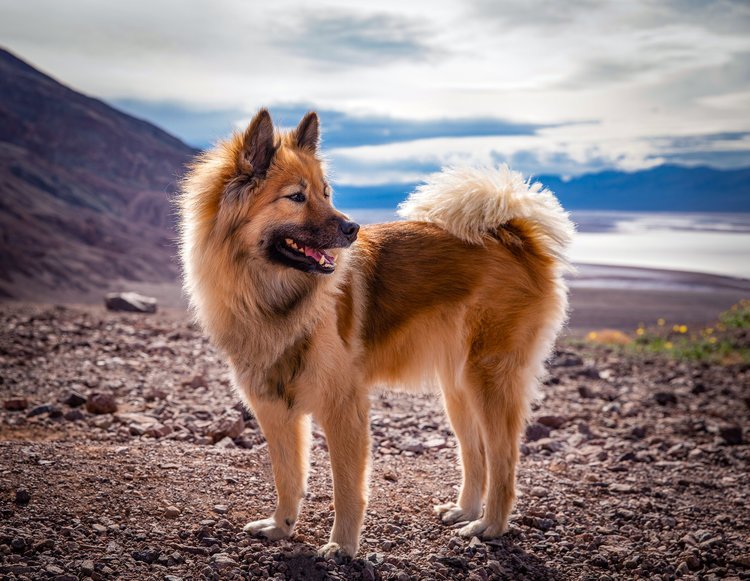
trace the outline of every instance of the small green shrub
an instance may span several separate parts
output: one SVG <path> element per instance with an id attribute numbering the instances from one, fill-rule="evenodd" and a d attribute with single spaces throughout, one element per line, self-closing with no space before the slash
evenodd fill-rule
<path id="1" fill-rule="evenodd" d="M 618 333 L 617 341 L 609 339 L 616 336 L 610 331 L 591 332 L 585 337 L 588 343 L 606 344 L 615 348 L 620 347 L 633 353 L 663 355 L 679 359 L 711 362 L 723 364 L 750 363 L 750 335 L 747 331 L 750 327 L 750 300 L 743 300 L 721 314 L 715 325 L 692 331 L 686 324 L 668 324 L 662 317 L 652 326 L 640 325 L 631 336 Z"/>

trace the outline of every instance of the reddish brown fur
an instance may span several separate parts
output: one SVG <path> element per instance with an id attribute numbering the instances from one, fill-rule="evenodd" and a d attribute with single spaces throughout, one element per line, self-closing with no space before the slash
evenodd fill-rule
<path id="1" fill-rule="evenodd" d="M 329 249 L 339 261 L 333 275 L 308 274 L 268 260 L 269 237 L 280 227 L 305 228 L 324 239 L 332 221 L 343 217 L 331 206 L 322 165 L 316 153 L 317 118 L 305 117 L 296 131 L 281 134 L 270 131 L 270 118 L 261 111 L 244 135 L 237 135 L 198 159 L 185 183 L 182 201 L 182 255 L 186 270 L 186 286 L 201 324 L 228 357 L 239 393 L 255 413 L 268 440 L 279 500 L 273 517 L 248 524 L 247 531 L 276 539 L 291 534 L 305 487 L 310 414 L 316 417 L 326 432 L 332 463 L 336 515 L 330 541 L 321 552 L 355 554 L 364 515 L 369 447 L 367 424 L 368 390 L 375 383 L 419 384 L 439 378 L 450 419 L 460 443 L 464 482 L 458 501 L 435 507 L 445 522 L 471 521 L 460 534 L 492 537 L 504 532 L 515 495 L 514 483 L 519 440 L 544 355 L 565 313 L 565 295 L 555 258 L 545 251 L 537 225 L 528 220 L 514 220 L 487 234 L 482 244 L 469 244 L 433 223 L 402 222 L 364 227 L 353 247 Z M 303 188 L 308 200 L 303 205 L 291 203 L 285 195 L 295 188 Z"/>

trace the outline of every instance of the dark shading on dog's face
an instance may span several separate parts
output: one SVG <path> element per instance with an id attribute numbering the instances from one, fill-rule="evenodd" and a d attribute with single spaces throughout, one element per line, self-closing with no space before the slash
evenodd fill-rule
<path id="1" fill-rule="evenodd" d="M 248 226 L 244 239 L 246 243 L 254 244 L 272 263 L 308 273 L 327 274 L 334 273 L 338 251 L 349 246 L 356 240 L 359 226 L 334 208 L 331 201 L 331 190 L 325 178 L 321 161 L 316 155 L 319 137 L 317 115 L 308 112 L 295 130 L 287 133 L 275 134 L 270 116 L 266 111 L 261 111 L 253 120 L 246 131 L 238 165 L 239 178 L 245 181 L 249 193 L 237 198 L 245 198 L 245 205 L 241 211 Z"/>
<path id="2" fill-rule="evenodd" d="M 302 271 L 329 274 L 335 270 L 336 257 L 328 252 L 333 249 L 346 248 L 356 239 L 359 226 L 334 210 L 321 220 L 308 220 L 301 224 L 289 224 L 276 229 L 270 237 L 269 256 L 271 260 Z"/>

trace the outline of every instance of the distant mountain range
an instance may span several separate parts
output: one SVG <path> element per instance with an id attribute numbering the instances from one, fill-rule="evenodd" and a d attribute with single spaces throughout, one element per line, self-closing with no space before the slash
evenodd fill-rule
<path id="1" fill-rule="evenodd" d="M 0 50 L 0 297 L 68 302 L 100 296 L 100 290 L 120 288 L 131 282 L 155 283 L 174 282 L 178 277 L 174 240 L 174 219 L 169 200 L 183 166 L 196 151 L 155 126 L 121 113 L 101 101 L 76 93 L 7 52 Z"/>
<path id="2" fill-rule="evenodd" d="M 708 167 L 686 167 L 671 165 L 663 165 L 654 168 L 630 173 L 615 171 L 607 171 L 583 175 L 566 181 L 557 176 L 540 176 L 536 179 L 558 195 L 568 209 L 641 211 L 698 212 L 750 212 L 750 168 L 731 170 L 720 170 Z"/>
<path id="3" fill-rule="evenodd" d="M 651 169 L 633 172 L 607 171 L 583 175 L 567 180 L 555 175 L 532 176 L 532 181 L 538 181 L 557 195 L 565 207 L 571 210 L 656 211 L 673 212 L 750 212 L 750 168 L 731 170 L 721 170 L 708 167 L 687 167 L 671 165 L 663 165 Z M 335 189 L 337 206 L 350 209 L 393 208 L 416 187 L 416 183 L 358 186 L 338 185 Z"/>
<path id="4" fill-rule="evenodd" d="M 174 288 L 180 272 L 175 257 L 174 217 L 170 202 L 185 164 L 197 151 L 153 125 L 123 113 L 98 100 L 73 91 L 0 48 L 0 298 L 67 302 L 97 299 L 105 289 L 167 284 Z M 540 176 L 536 179 L 558 194 L 569 209 L 750 212 L 750 169 L 720 170 L 704 167 L 687 168 L 667 165 L 632 173 L 609 171 L 564 180 L 557 176 Z M 336 201 L 340 208 L 394 208 L 416 184 L 396 184 L 370 187 L 336 186 Z"/>

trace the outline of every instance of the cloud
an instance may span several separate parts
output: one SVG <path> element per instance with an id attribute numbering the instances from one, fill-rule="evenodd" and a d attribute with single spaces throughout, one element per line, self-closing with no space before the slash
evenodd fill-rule
<path id="1" fill-rule="evenodd" d="M 479 0 L 474 3 L 474 13 L 486 19 L 492 19 L 509 28 L 521 27 L 526 28 L 536 28 L 543 27 L 548 28 L 565 26 L 579 19 L 584 15 L 598 12 L 604 8 L 604 2 L 596 0 L 572 0 L 568 2 L 559 2 L 555 0 L 506 0 L 499 2 L 492 0 Z"/>
<path id="2" fill-rule="evenodd" d="M 418 120 L 371 115 L 352 115 L 343 111 L 319 109 L 312 105 L 269 105 L 275 125 L 290 128 L 295 127 L 306 112 L 316 109 L 321 119 L 324 147 L 329 148 L 340 148 L 384 144 L 433 138 L 478 136 L 535 135 L 539 130 L 558 125 L 525 123 L 487 117 L 453 118 L 430 120 Z M 109 100 L 112 105 L 130 114 L 150 121 L 172 133 L 193 146 L 205 148 L 234 129 L 247 123 L 255 112 L 229 108 L 221 109 L 198 109 L 171 102 L 153 102 L 134 99 Z"/>
<path id="3" fill-rule="evenodd" d="M 592 35 L 604 32 L 607 37 L 612 32 L 626 29 L 647 31 L 670 26 L 679 23 L 698 26 L 719 33 L 745 33 L 750 27 L 750 7 L 746 0 L 632 0 L 626 3 L 615 0 L 573 0 L 563 3 L 552 0 L 505 0 L 501 2 L 490 0 L 475 0 L 472 13 L 505 28 L 519 28 L 543 29 L 549 33 L 558 33 L 588 26 Z"/>
<path id="4" fill-rule="evenodd" d="M 505 135 L 531 135 L 551 125 L 518 122 L 488 117 L 448 118 L 428 120 L 419 120 L 371 115 L 354 115 L 341 111 L 321 109 L 317 111 L 320 115 L 325 146 L 331 148 L 352 147 L 366 145 L 375 145 L 442 137 L 453 137 Z M 275 120 L 288 127 L 293 127 L 306 112 L 316 108 L 312 106 L 290 106 L 279 105 L 269 107 Z"/>
<path id="5" fill-rule="evenodd" d="M 415 21 L 387 13 L 365 14 L 354 11 L 338 11 L 326 14 L 317 11 L 313 13 L 305 12 L 297 19 L 297 23 L 281 34 L 274 44 L 288 49 L 297 55 L 309 60 L 341 66 L 377 65 L 400 60 L 423 60 L 439 52 L 427 43 L 428 34 L 426 28 Z"/>
<path id="6" fill-rule="evenodd" d="M 238 109 L 207 109 L 187 107 L 176 103 L 164 102 L 156 102 L 134 99 L 115 99 L 108 102 L 116 108 L 134 116 L 148 121 L 171 133 L 190 145 L 202 149 L 209 147 L 217 140 L 230 134 L 235 127 L 238 120 L 243 119 L 247 113 Z"/>
<path id="7" fill-rule="evenodd" d="M 511 136 L 440 138 L 357 148 L 344 148 L 331 152 L 337 183 L 360 187 L 402 183 L 407 184 L 418 182 L 428 174 L 446 165 L 508 163 L 512 168 L 530 176 L 555 175 L 570 177 L 611 169 L 633 171 L 651 168 L 664 163 L 677 163 L 683 165 L 706 165 L 726 169 L 750 166 L 750 132 L 731 132 L 699 135 L 659 136 L 633 140 L 629 138 L 603 140 L 597 135 L 595 126 L 575 134 L 570 132 L 568 127 L 548 129 L 543 134 Z"/>
<path id="8" fill-rule="evenodd" d="M 746 167 L 750 167 L 750 150 L 739 151 L 725 150 L 699 151 L 684 152 L 662 153 L 654 158 L 660 163 L 668 163 L 686 166 L 708 166 L 719 169 L 734 169 Z"/>
<path id="9" fill-rule="evenodd" d="M 651 139 L 655 152 L 648 158 L 661 163 L 672 163 L 689 166 L 709 166 L 722 169 L 733 169 L 750 166 L 750 132 L 725 132 L 713 134 L 678 136 L 667 136 Z"/>
<path id="10" fill-rule="evenodd" d="M 259 107 L 270 105 L 275 119 L 292 127 L 308 107 L 321 111 L 325 144 L 344 179 L 363 184 L 398 176 L 403 183 L 437 165 L 465 160 L 508 159 L 536 174 L 553 171 L 572 175 L 609 164 L 614 169 L 635 169 L 664 161 L 720 165 L 741 163 L 750 144 L 746 138 L 699 142 L 702 136 L 750 131 L 750 35 L 750 4 L 745 0 L 587 0 L 427 1 L 380 0 L 375 4 L 330 0 L 314 10 L 299 0 L 277 0 L 263 11 L 241 0 L 102 3 L 91 0 L 7 2 L 0 20 L 0 35 L 13 51 L 77 89 L 105 99 L 165 127 L 193 145 L 204 146 L 248 120 Z"/>

